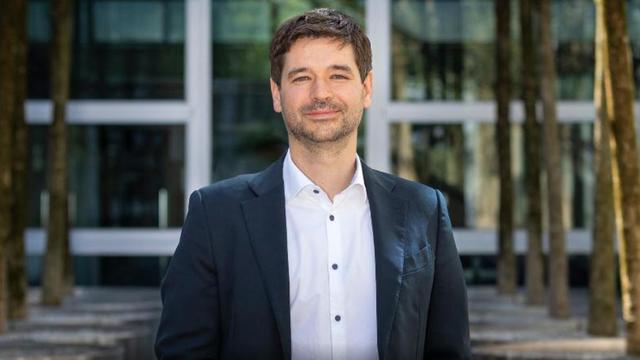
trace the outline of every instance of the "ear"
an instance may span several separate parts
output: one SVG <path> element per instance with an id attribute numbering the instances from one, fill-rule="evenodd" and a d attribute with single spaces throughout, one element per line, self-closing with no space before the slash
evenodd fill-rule
<path id="1" fill-rule="evenodd" d="M 279 86 L 270 78 L 270 85 L 272 98 L 273 108 L 275 112 L 280 113 L 282 112 L 281 98 Z"/>
<path id="2" fill-rule="evenodd" d="M 373 81 L 373 71 L 369 71 L 363 83 L 363 93 L 364 97 L 363 102 L 364 108 L 368 108 L 371 104 L 372 91 Z"/>

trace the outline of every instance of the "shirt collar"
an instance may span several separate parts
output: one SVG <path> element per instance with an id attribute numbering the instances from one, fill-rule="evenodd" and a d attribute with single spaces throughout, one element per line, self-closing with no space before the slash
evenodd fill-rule
<path id="1" fill-rule="evenodd" d="M 288 150 L 283 163 L 283 176 L 284 188 L 285 202 L 287 202 L 291 199 L 297 197 L 301 190 L 308 186 L 312 186 L 319 189 L 320 188 L 302 172 L 293 161 L 290 154 L 290 150 Z M 362 169 L 361 161 L 358 155 L 356 153 L 356 168 L 350 184 L 347 188 L 348 189 L 354 186 L 358 186 L 361 187 L 365 201 L 367 196 Z"/>

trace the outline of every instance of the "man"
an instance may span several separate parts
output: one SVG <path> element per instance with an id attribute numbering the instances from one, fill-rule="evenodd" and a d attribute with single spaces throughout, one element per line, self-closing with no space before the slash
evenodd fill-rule
<path id="1" fill-rule="evenodd" d="M 357 129 L 365 109 L 371 103 L 372 79 L 370 42 L 354 20 L 335 10 L 317 9 L 288 20 L 277 29 L 270 49 L 272 106 L 283 115 L 291 148 L 282 158 L 261 173 L 239 176 L 193 192 L 180 241 L 162 285 L 163 310 L 155 350 L 160 359 L 455 359 L 470 358 L 466 290 L 444 198 L 437 190 L 368 168 L 356 155 Z"/>

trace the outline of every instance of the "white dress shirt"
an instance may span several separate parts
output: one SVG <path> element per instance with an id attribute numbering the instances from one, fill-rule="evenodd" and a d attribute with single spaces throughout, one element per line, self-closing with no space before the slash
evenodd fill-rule
<path id="1" fill-rule="evenodd" d="M 377 339 L 375 258 L 370 209 L 359 158 L 356 154 L 356 170 L 349 186 L 334 197 L 334 202 L 298 168 L 287 153 L 283 166 L 283 173 L 286 215 L 288 261 L 289 269 L 292 360 L 335 360 L 346 359 L 361 360 L 378 358 Z"/>

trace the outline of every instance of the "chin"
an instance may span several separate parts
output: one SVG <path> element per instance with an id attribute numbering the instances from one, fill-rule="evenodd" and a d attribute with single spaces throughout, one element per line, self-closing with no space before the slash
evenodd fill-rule
<path id="1" fill-rule="evenodd" d="M 332 133 L 333 134 L 323 134 L 321 135 L 317 134 L 314 136 L 309 136 L 305 137 L 307 141 L 317 144 L 327 144 L 344 142 L 348 137 L 348 135 L 344 135 Z"/>

